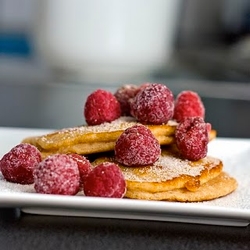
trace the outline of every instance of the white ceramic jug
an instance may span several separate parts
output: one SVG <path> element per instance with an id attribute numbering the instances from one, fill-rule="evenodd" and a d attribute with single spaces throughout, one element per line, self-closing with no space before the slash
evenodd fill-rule
<path id="1" fill-rule="evenodd" d="M 36 44 L 39 52 L 46 62 L 53 68 L 69 74 L 77 79 L 98 81 L 127 80 L 134 77 L 151 73 L 164 65 L 169 59 L 172 52 L 178 12 L 179 6 L 179 0 L 52 0 L 45 0 L 40 2 L 40 11 L 37 22 L 36 29 Z"/>

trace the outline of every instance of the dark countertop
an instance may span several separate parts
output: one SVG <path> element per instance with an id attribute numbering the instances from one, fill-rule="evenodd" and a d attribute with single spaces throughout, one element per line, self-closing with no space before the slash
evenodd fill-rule
<path id="1" fill-rule="evenodd" d="M 5 208 L 0 210 L 0 250 L 34 249 L 38 250 L 43 249 L 109 249 L 109 250 L 116 249 L 169 249 L 167 250 L 176 249 L 195 249 L 210 250 L 218 249 L 222 250 L 227 249 L 249 249 L 250 243 L 250 227 L 228 227 L 164 222 L 106 219 L 75 217 L 45 216 L 22 214 L 19 210 Z"/>

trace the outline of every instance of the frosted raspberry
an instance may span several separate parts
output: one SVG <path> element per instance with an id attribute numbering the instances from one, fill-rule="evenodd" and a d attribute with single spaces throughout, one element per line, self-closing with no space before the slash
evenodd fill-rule
<path id="1" fill-rule="evenodd" d="M 146 127 L 142 125 L 134 125 L 123 132 L 116 142 L 114 152 L 115 150 L 115 157 L 118 162 L 127 166 L 143 166 L 151 164 L 155 162 L 159 158 L 161 151 L 160 145 L 159 143 L 150 130 Z"/>
<path id="2" fill-rule="evenodd" d="M 92 93 L 88 96 L 84 107 L 84 113 L 85 119 L 88 125 L 98 125 L 105 122 L 110 122 L 120 117 L 121 115 L 121 109 L 120 104 L 114 95 L 110 92 L 105 90 L 99 89 Z"/>
<path id="3" fill-rule="evenodd" d="M 124 195 L 126 191 L 126 183 L 123 175 L 121 170 L 116 164 L 108 162 L 104 162 L 95 167 L 88 175 L 85 179 L 84 184 L 84 192 L 86 196 L 106 197 L 113 198 L 122 198 Z"/>
<path id="4" fill-rule="evenodd" d="M 115 96 L 119 102 L 121 106 L 121 114 L 124 116 L 130 116 L 130 104 L 129 102 L 131 98 L 135 98 L 134 97 L 139 91 L 140 90 L 138 86 L 131 84 L 126 84 L 117 89 L 117 90 L 114 95 L 116 95 Z"/>
<path id="5" fill-rule="evenodd" d="M 5 179 L 10 182 L 22 184 L 31 184 L 34 182 L 33 173 L 36 164 L 37 165 L 41 160 L 41 155 L 38 149 L 34 146 L 29 144 L 21 143 L 14 147 L 7 153 L 4 155 L 0 161 L 0 169 Z"/>
<path id="6" fill-rule="evenodd" d="M 82 185 L 83 181 L 89 173 L 91 170 L 91 164 L 88 159 L 84 156 L 77 154 L 69 154 L 70 157 L 74 160 L 75 160 L 78 166 L 79 171 L 80 175 L 80 179 Z"/>
<path id="7" fill-rule="evenodd" d="M 52 194 L 70 195 L 74 195 L 79 192 L 80 184 L 80 176 L 78 166 L 75 160 L 74 160 L 69 156 L 65 154 L 56 154 L 48 157 L 42 161 L 35 167 L 34 174 L 34 183 L 35 183 L 34 187 L 37 193 Z"/>
<path id="8" fill-rule="evenodd" d="M 205 157 L 207 154 L 207 146 L 209 141 L 207 124 L 204 122 L 203 118 L 199 117 L 187 117 L 180 123 L 177 125 L 175 135 L 177 148 L 178 148 L 180 152 L 183 157 L 189 160 L 195 161 Z"/>
<path id="9" fill-rule="evenodd" d="M 148 86 L 144 87 L 135 97 L 131 102 L 131 115 L 135 117 L 138 121 L 144 124 L 159 124 L 166 123 L 173 117 L 174 107 L 174 99 L 173 94 L 169 88 L 161 84 L 153 83 Z"/>
<path id="10" fill-rule="evenodd" d="M 200 97 L 197 93 L 192 91 L 187 90 L 179 93 L 175 101 L 174 115 L 173 118 L 178 122 L 180 122 L 187 117 L 197 117 L 195 116 L 202 117 L 204 120 L 205 114 L 205 109 L 202 101 Z"/>

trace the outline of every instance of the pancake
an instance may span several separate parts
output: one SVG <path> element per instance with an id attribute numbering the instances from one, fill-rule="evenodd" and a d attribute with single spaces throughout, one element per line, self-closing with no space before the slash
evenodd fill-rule
<path id="1" fill-rule="evenodd" d="M 174 147 L 170 146 L 162 148 L 162 153 L 159 159 L 153 164 L 149 166 L 127 167 L 116 162 L 114 156 L 108 157 L 102 157 L 95 160 L 92 164 L 95 166 L 105 161 L 114 162 L 121 168 L 127 184 L 127 190 L 125 197 L 130 198 L 152 200 L 187 201 L 201 201 L 218 198 L 231 192 L 237 187 L 237 183 L 235 179 L 230 177 L 225 173 L 223 173 L 223 164 L 221 160 L 207 155 L 206 157 L 197 161 L 190 161 L 185 159 L 181 159 L 178 152 Z M 219 188 L 220 184 L 224 188 Z M 211 184 L 214 187 L 210 187 Z"/>
<path id="2" fill-rule="evenodd" d="M 189 190 L 185 188 L 176 189 L 168 191 L 162 192 L 148 192 L 137 190 L 127 190 L 126 197 L 133 199 L 156 200 L 176 201 L 181 202 L 197 202 L 206 201 L 222 197 L 227 195 L 233 192 L 237 187 L 237 181 L 233 177 L 229 176 L 226 172 L 222 172 L 216 177 L 210 180 L 202 185 L 194 192 Z"/>
<path id="3" fill-rule="evenodd" d="M 131 117 L 122 117 L 110 123 L 104 123 L 100 125 L 90 126 L 86 125 L 59 130 L 45 135 L 30 137 L 23 139 L 22 143 L 29 143 L 37 147 L 42 154 L 43 158 L 56 153 L 75 153 L 84 155 L 103 152 L 111 151 L 114 149 L 115 143 L 124 130 L 138 123 Z M 174 143 L 175 139 L 174 137 L 177 124 L 175 121 L 170 121 L 166 124 L 158 125 L 146 125 L 151 131 L 161 145 L 169 145 Z M 216 137 L 216 131 L 212 129 L 209 135 L 211 140 Z"/>

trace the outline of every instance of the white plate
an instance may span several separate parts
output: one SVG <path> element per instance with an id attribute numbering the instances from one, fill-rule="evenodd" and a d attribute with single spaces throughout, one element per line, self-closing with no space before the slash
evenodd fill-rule
<path id="1" fill-rule="evenodd" d="M 0 207 L 16 207 L 27 213 L 70 216 L 80 216 L 131 219 L 149 220 L 168 221 L 231 226 L 248 226 L 250 219 L 250 140 L 246 139 L 235 139 L 217 138 L 209 144 L 209 154 L 221 158 L 224 163 L 224 169 L 238 180 L 239 185 L 236 191 L 225 197 L 211 201 L 198 203 L 186 203 L 155 201 L 147 201 L 123 199 L 99 198 L 79 196 L 44 195 L 35 193 L 32 185 L 20 185 L 6 182 L 0 174 Z M 23 129 L 9 128 L 0 128 L 0 157 L 21 141 L 24 137 L 46 133 L 48 130 Z"/>

